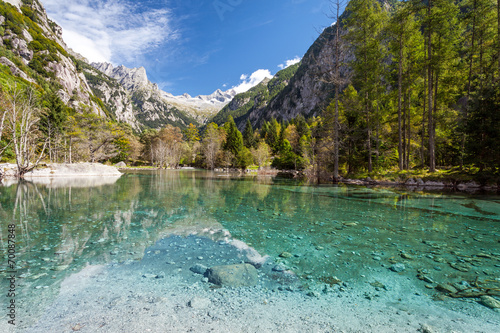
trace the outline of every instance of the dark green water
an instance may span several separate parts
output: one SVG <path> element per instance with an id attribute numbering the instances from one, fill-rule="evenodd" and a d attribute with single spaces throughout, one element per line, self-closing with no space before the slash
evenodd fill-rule
<path id="1" fill-rule="evenodd" d="M 146 249 L 161 239 L 173 234 L 184 236 L 195 234 L 218 240 L 238 240 L 290 269 L 307 283 L 331 282 L 333 277 L 352 284 L 373 274 L 385 273 L 406 275 L 424 290 L 439 283 L 481 280 L 500 281 L 500 197 L 458 194 L 414 193 L 407 191 L 341 186 L 301 186 L 297 182 L 268 178 L 245 177 L 240 178 L 200 171 L 167 171 L 125 174 L 116 181 L 102 178 L 68 181 L 57 181 L 44 185 L 24 183 L 0 187 L 0 250 L 4 259 L 0 268 L 2 295 L 7 291 L 8 224 L 15 224 L 16 245 L 17 297 L 27 314 L 36 318 L 57 295 L 60 283 L 67 277 L 88 265 L 141 259 Z M 388 270 L 393 264 L 404 264 L 404 271 L 397 273 Z M 436 283 L 417 280 L 418 272 L 423 273 Z M 292 255 L 287 258 L 279 257 L 284 251 Z M 2 297 L 2 309 L 7 299 Z"/>

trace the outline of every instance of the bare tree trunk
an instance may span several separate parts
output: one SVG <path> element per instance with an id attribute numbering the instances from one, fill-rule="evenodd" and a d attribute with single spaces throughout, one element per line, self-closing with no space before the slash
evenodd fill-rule
<path id="1" fill-rule="evenodd" d="M 424 70 L 423 77 L 424 75 L 423 96 L 423 104 L 422 102 L 423 108 L 422 119 L 421 140 L 421 147 L 420 152 L 421 164 L 422 168 L 425 164 L 425 132 L 426 126 L 425 126 L 427 99 L 427 86 L 428 74 L 427 70 Z M 424 49 L 426 53 L 427 51 L 427 38 L 425 38 L 424 41 L 425 44 Z"/>
<path id="2" fill-rule="evenodd" d="M 335 104 L 334 127 L 334 165 L 333 178 L 336 183 L 339 178 L 339 131 L 340 127 L 339 120 L 339 90 L 340 80 L 339 76 L 340 58 L 339 45 L 340 39 L 340 32 L 339 34 L 340 25 L 338 21 L 339 19 L 339 13 L 341 4 L 340 0 L 336 0 L 336 26 L 335 59 L 335 98 Z"/>
<path id="3" fill-rule="evenodd" d="M 407 107 L 406 109 L 407 101 L 407 95 L 405 92 L 404 96 L 404 100 L 402 114 L 401 116 L 402 120 L 402 128 L 400 128 L 400 136 L 402 136 L 402 140 L 400 142 L 400 148 L 403 150 L 399 152 L 400 164 L 403 167 L 399 169 L 402 170 L 406 169 L 406 162 L 405 164 L 406 158 L 406 119 Z"/>
<path id="4" fill-rule="evenodd" d="M 406 151 L 407 151 L 406 165 L 406 169 L 409 170 L 410 168 L 411 147 L 411 96 L 411 88 L 408 92 L 407 116 L 407 128 L 408 132 L 407 137 L 408 142 Z"/>
<path id="5" fill-rule="evenodd" d="M 35 159 L 38 138 L 37 135 L 37 124 L 39 120 L 39 110 L 36 106 L 34 93 L 29 86 L 25 92 L 15 85 L 12 89 L 9 95 L 10 103 L 9 107 L 10 111 L 9 118 L 9 124 L 12 131 L 12 139 L 16 158 L 16 162 L 18 171 L 17 174 L 19 178 L 23 178 L 26 173 L 36 168 L 44 154 L 49 140 L 45 140 L 39 154 L 38 158 Z"/>
<path id="6" fill-rule="evenodd" d="M 473 66 L 473 62 L 475 43 L 476 22 L 476 20 L 477 0 L 474 0 L 473 5 L 472 13 L 473 13 L 472 37 L 471 44 L 471 51 L 469 59 L 469 65 L 468 86 L 467 99 L 468 101 L 471 93 L 471 85 Z"/>
<path id="7" fill-rule="evenodd" d="M 380 112 L 379 105 L 377 102 L 376 126 L 376 157 L 375 166 L 377 166 L 378 161 L 379 163 L 380 151 L 380 141 L 381 143 L 380 134 Z M 379 97 L 380 96 L 377 96 L 377 100 Z"/>
<path id="8" fill-rule="evenodd" d="M 69 163 L 72 164 L 72 139 L 70 136 L 69 147 Z"/>
<path id="9" fill-rule="evenodd" d="M 429 153 L 429 168 L 430 172 L 435 172 L 436 168 L 435 155 L 435 138 L 434 125 L 433 102 L 433 82 L 432 59 L 432 33 L 431 24 L 429 21 L 428 32 L 428 65 L 428 111 L 429 109 L 428 115 Z M 433 1 L 429 0 L 427 13 L 430 21 L 431 13 L 431 5 Z"/>
<path id="10" fill-rule="evenodd" d="M 400 36 L 400 42 L 399 44 L 400 48 L 399 53 L 398 76 L 398 148 L 399 170 L 403 170 L 404 166 L 403 165 L 403 157 L 402 130 L 402 60 L 403 54 L 402 43 L 402 36 Z"/>
<path id="11" fill-rule="evenodd" d="M 370 119 L 368 107 L 367 105 L 366 110 L 367 132 L 367 136 L 368 154 L 368 171 L 371 172 L 373 171 L 372 158 L 371 136 L 371 132 Z M 366 98 L 368 99 L 368 95 Z"/>
<path id="12" fill-rule="evenodd" d="M 434 96 L 433 101 L 434 105 L 432 113 L 433 115 L 433 125 L 432 129 L 434 141 L 434 146 L 433 144 L 434 151 L 434 155 L 433 153 L 434 159 L 434 171 L 436 170 L 436 166 L 437 164 L 436 160 L 435 145 L 436 122 L 434 118 L 437 113 L 438 107 L 438 103 L 437 99 L 439 83 L 439 70 L 435 70 L 437 71 L 434 74 L 435 78 L 435 82 L 433 86 L 434 88 Z"/>

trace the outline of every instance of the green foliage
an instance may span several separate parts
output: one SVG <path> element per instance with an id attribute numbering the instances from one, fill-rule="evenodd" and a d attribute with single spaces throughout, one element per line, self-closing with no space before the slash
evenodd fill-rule
<path id="1" fill-rule="evenodd" d="M 18 36 L 22 36 L 23 29 L 27 29 L 33 38 L 38 43 L 35 43 L 36 51 L 48 50 L 52 56 L 57 59 L 57 52 L 67 57 L 69 57 L 68 53 L 55 41 L 45 37 L 43 30 L 36 22 L 37 20 L 36 14 L 27 6 L 22 6 L 23 14 L 18 12 L 17 8 L 5 2 L 0 2 L 0 15 L 6 18 L 5 26 Z M 32 42 L 28 45 L 32 49 L 33 45 Z"/>
<path id="2" fill-rule="evenodd" d="M 29 31 L 34 40 L 27 46 L 35 51 L 42 51 L 47 50 L 54 59 L 59 60 L 58 53 L 59 53 L 69 58 L 69 55 L 58 43 L 51 39 L 47 38 L 43 35 L 43 31 L 37 26 L 37 28 L 31 28 L 27 30 Z"/>
<path id="3" fill-rule="evenodd" d="M 29 18 L 34 22 L 38 22 L 38 18 L 36 14 L 30 7 L 26 6 L 22 6 L 21 9 L 23 14 Z"/>
<path id="4" fill-rule="evenodd" d="M 243 138 L 244 146 L 247 148 L 251 148 L 256 146 L 255 136 L 254 135 L 254 131 L 251 123 L 249 119 L 247 119 L 247 121 L 243 134 Z"/>
<path id="5" fill-rule="evenodd" d="M 131 149 L 131 144 L 128 138 L 124 135 L 119 135 L 114 141 L 114 145 L 116 146 L 117 152 L 116 156 L 115 156 L 111 159 L 112 163 L 116 163 L 124 161 L 127 161 L 130 155 Z"/>
<path id="6" fill-rule="evenodd" d="M 288 84 L 297 71 L 301 64 L 300 62 L 296 64 L 288 67 L 278 72 L 271 80 L 267 85 L 269 93 L 270 101 L 281 92 Z"/>
<path id="7" fill-rule="evenodd" d="M 230 104 L 226 105 L 211 121 L 217 124 L 221 125 L 228 121 L 229 116 L 233 117 L 233 119 L 241 117 L 247 114 L 255 105 L 255 101 L 261 99 L 258 97 L 266 93 L 266 86 L 261 83 L 246 92 L 236 95 L 233 99 Z M 235 109 L 230 109 L 234 106 L 238 107 Z"/>
<path id="8" fill-rule="evenodd" d="M 282 149 L 278 157 L 274 158 L 272 163 L 272 167 L 283 170 L 303 170 L 305 167 L 305 162 L 303 158 L 293 152 L 289 141 L 285 139 L 283 143 Z"/>
<path id="9" fill-rule="evenodd" d="M 224 144 L 223 149 L 230 152 L 236 156 L 238 156 L 239 152 L 243 149 L 244 145 L 243 144 L 243 137 L 241 133 L 236 126 L 233 117 L 229 116 L 228 121 L 224 125 L 224 129 L 226 133 L 226 140 Z"/>
<path id="10" fill-rule="evenodd" d="M 300 63 L 291 66 L 280 71 L 268 82 L 264 81 L 260 83 L 246 92 L 236 95 L 231 103 L 224 107 L 212 120 L 214 122 L 220 125 L 227 121 L 228 116 L 232 116 L 235 120 L 239 128 L 242 128 L 244 123 L 248 119 L 248 115 L 253 111 L 264 108 L 281 92 L 285 89 L 299 67 Z"/>
<path id="11" fill-rule="evenodd" d="M 198 129 L 194 124 L 190 123 L 187 128 L 183 131 L 184 136 L 186 141 L 192 144 L 195 142 L 196 142 L 200 141 L 200 137 Z"/>
<path id="12" fill-rule="evenodd" d="M 55 92 L 51 92 L 45 94 L 42 98 L 42 106 L 44 111 L 42 115 L 40 120 L 41 126 L 42 131 L 47 135 L 52 131 L 62 131 L 65 123 L 70 112 L 69 109 L 58 96 Z"/>
<path id="13" fill-rule="evenodd" d="M 500 85 L 498 80 L 490 86 L 486 86 L 476 92 L 470 102 L 469 115 L 467 122 L 467 131 L 468 135 L 467 146 L 467 150 L 470 162 L 479 166 L 481 170 L 488 168 L 494 172 L 500 171 L 500 111 Z"/>
<path id="14" fill-rule="evenodd" d="M 246 168 L 254 163 L 253 158 L 251 151 L 247 147 L 243 147 L 238 153 L 236 157 L 237 161 L 237 165 L 242 169 L 246 169 Z"/>
<path id="15" fill-rule="evenodd" d="M 120 85 L 115 79 L 111 78 L 103 73 L 97 70 L 90 65 L 80 60 L 73 58 L 78 70 L 83 72 L 90 86 L 96 86 L 105 83 L 111 88 L 118 89 Z M 140 96 L 136 96 L 136 98 L 140 98 Z"/>
<path id="16" fill-rule="evenodd" d="M 113 113 L 112 114 L 108 108 L 100 98 L 94 95 L 91 95 L 90 97 L 91 101 L 92 101 L 97 104 L 102 111 L 104 111 L 104 112 L 108 119 L 116 120 L 115 116 Z"/>
<path id="17" fill-rule="evenodd" d="M 273 118 L 269 123 L 265 122 L 262 128 L 261 135 L 272 150 L 273 154 L 277 154 L 279 152 L 280 148 L 280 139 L 279 141 L 280 135 L 281 127 L 277 120 Z"/>

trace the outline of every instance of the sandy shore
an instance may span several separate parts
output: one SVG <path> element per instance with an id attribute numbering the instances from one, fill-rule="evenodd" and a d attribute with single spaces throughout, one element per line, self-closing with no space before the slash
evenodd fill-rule
<path id="1" fill-rule="evenodd" d="M 177 237 L 164 242 L 160 242 L 148 250 L 141 261 L 117 262 L 102 266 L 89 266 L 68 278 L 62 283 L 58 297 L 47 309 L 45 314 L 27 328 L 13 332 L 45 333 L 80 332 L 428 332 L 500 332 L 500 314 L 475 302 L 449 299 L 441 302 L 433 301 L 431 293 L 425 294 L 418 290 L 408 278 L 391 272 L 379 272 L 369 277 L 361 277 L 336 285 L 327 285 L 312 281 L 297 280 L 290 272 L 276 272 L 273 268 L 276 264 L 271 257 L 259 270 L 259 283 L 252 287 L 229 288 L 212 285 L 201 275 L 192 272 L 189 267 L 196 263 L 206 264 L 209 268 L 214 263 L 238 263 L 242 261 L 241 252 L 225 243 L 208 241 L 194 237 L 183 238 Z M 284 278 L 279 274 L 288 274 Z"/>

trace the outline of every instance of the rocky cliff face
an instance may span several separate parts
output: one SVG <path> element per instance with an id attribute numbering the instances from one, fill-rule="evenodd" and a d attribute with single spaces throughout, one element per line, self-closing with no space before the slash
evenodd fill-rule
<path id="1" fill-rule="evenodd" d="M 70 55 L 66 50 L 66 46 L 62 38 L 62 29 L 49 19 L 43 6 L 36 0 L 28 1 L 10 0 L 1 4 L 0 21 L 0 46 L 6 50 L 5 56 L 0 59 L 0 63 L 8 67 L 12 75 L 37 84 L 50 84 L 54 87 L 58 87 L 57 94 L 67 104 L 77 110 L 87 107 L 97 114 L 104 114 L 104 110 L 95 102 L 93 94 L 83 74 L 78 71 L 75 63 Z"/>
<path id="2" fill-rule="evenodd" d="M 176 126 L 185 127 L 191 123 L 199 125 L 203 124 L 227 104 L 236 94 L 231 90 L 225 92 L 218 90 L 211 95 L 191 97 L 187 94 L 176 96 L 161 90 L 158 85 L 149 81 L 144 67 L 130 69 L 124 66 L 115 67 L 108 63 L 91 63 L 94 70 L 86 68 L 86 73 L 98 77 L 97 70 L 106 76 L 108 83 L 104 83 L 100 80 L 91 80 L 94 92 L 106 103 L 119 120 L 126 119 L 134 128 L 141 127 L 160 128 L 167 124 L 171 124 Z M 109 84 L 110 79 L 118 84 Z"/>
<path id="3" fill-rule="evenodd" d="M 8 3 L 0 2 L 0 60 L 0 66 L 5 67 L 12 76 L 43 86 L 49 84 L 50 90 L 55 91 L 64 103 L 78 111 L 89 109 L 97 114 L 115 119 L 129 124 L 137 131 L 147 128 L 160 128 L 168 124 L 185 127 L 191 123 L 199 125 L 204 123 L 228 103 L 235 95 L 233 91 L 223 92 L 219 90 L 210 95 L 193 97 L 188 95 L 174 96 L 159 89 L 157 85 L 150 82 L 143 67 L 130 69 L 123 66 L 116 67 L 106 63 L 91 65 L 80 55 L 67 48 L 62 38 L 62 29 L 49 19 L 44 8 L 38 0 L 9 0 Z"/>
<path id="4" fill-rule="evenodd" d="M 334 85 L 329 83 L 333 69 L 334 49 L 334 26 L 326 29 L 310 48 L 300 63 L 278 72 L 271 81 L 261 83 L 247 92 L 236 96 L 233 100 L 214 117 L 213 121 L 219 124 L 223 124 L 229 115 L 233 116 L 239 129 L 244 129 L 247 118 L 255 129 L 262 126 L 263 122 L 274 118 L 278 120 L 291 120 L 300 115 L 307 117 L 317 116 L 325 109 L 332 99 L 334 92 Z"/>
<path id="5" fill-rule="evenodd" d="M 243 130 L 245 126 L 247 119 L 250 119 L 254 127 L 260 126 L 262 121 L 265 120 L 266 111 L 268 108 L 290 83 L 300 65 L 300 63 L 281 70 L 275 75 L 273 79 L 265 79 L 258 85 L 252 88 L 247 92 L 236 95 L 233 100 L 218 113 L 212 120 L 219 125 L 225 123 L 229 115 L 233 117 L 239 129 Z"/>
<path id="6" fill-rule="evenodd" d="M 254 127 L 260 127 L 264 121 L 268 121 L 273 118 L 280 120 L 290 120 L 301 114 L 306 117 L 317 116 L 324 110 L 329 103 L 333 95 L 334 88 L 333 84 L 327 83 L 333 69 L 332 64 L 334 57 L 334 41 L 333 26 L 326 29 L 310 48 L 304 57 L 300 65 L 286 87 L 281 90 L 268 104 L 265 108 L 254 109 L 247 115 Z"/>
<path id="7" fill-rule="evenodd" d="M 299 68 L 289 82 L 275 97 L 271 99 L 266 107 L 252 109 L 247 115 L 254 127 L 260 127 L 264 121 L 274 118 L 280 120 L 290 120 L 300 115 L 307 117 L 318 116 L 324 110 L 333 99 L 335 87 L 332 81 L 335 58 L 335 33 L 337 24 L 340 24 L 340 34 L 346 34 L 342 23 L 349 13 L 345 11 L 340 17 L 338 22 L 334 25 L 325 29 L 309 49 L 303 58 Z M 347 45 L 342 45 L 341 49 L 342 57 L 341 62 L 347 63 L 354 59 Z M 397 2 L 393 0 L 378 0 L 386 11 L 390 11 Z M 346 78 L 351 74 L 348 66 L 341 66 L 340 73 L 343 82 L 347 82 Z M 345 84 L 341 84 L 340 91 L 345 88 Z"/>

